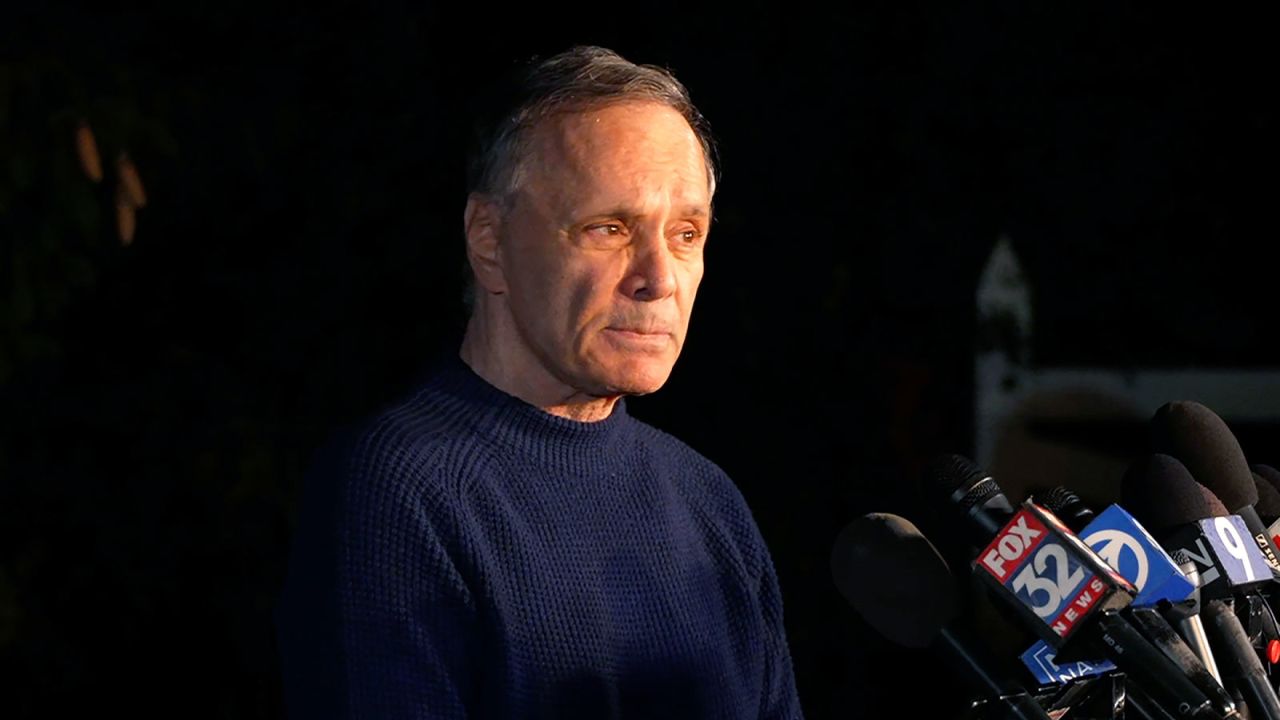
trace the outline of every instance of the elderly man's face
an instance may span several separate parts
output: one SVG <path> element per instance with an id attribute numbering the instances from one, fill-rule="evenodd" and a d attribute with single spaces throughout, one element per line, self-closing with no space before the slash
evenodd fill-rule
<path id="1" fill-rule="evenodd" d="M 515 354 L 576 391 L 597 396 L 650 393 L 665 383 L 683 344 L 697 287 L 703 275 L 703 251 L 710 224 L 710 190 L 702 149 L 691 127 L 677 112 L 660 104 L 634 102 L 550 118 L 535 130 L 514 202 L 504 222 L 500 250 L 510 309 L 522 347 Z"/>

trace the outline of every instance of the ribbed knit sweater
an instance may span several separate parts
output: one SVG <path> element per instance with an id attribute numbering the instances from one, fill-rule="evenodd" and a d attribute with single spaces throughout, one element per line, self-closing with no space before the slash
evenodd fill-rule
<path id="1" fill-rule="evenodd" d="M 785 633 L 778 581 L 767 549 L 739 491 L 719 468 L 678 440 L 628 415 L 623 400 L 604 421 L 584 423 L 557 417 L 500 391 L 452 357 L 424 385 L 324 455 L 308 478 L 285 585 L 275 609 L 287 707 L 291 718 L 771 718 L 801 718 Z"/>

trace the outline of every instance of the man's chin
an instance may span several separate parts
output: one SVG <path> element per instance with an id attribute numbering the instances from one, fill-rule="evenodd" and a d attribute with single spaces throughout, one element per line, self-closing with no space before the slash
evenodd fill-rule
<path id="1" fill-rule="evenodd" d="M 650 394 L 661 388 L 667 381 L 671 373 L 671 366 L 657 367 L 629 368 L 627 372 L 618 371 L 607 373 L 600 384 L 602 388 L 601 396 L 609 396 L 626 395 L 633 396 Z"/>

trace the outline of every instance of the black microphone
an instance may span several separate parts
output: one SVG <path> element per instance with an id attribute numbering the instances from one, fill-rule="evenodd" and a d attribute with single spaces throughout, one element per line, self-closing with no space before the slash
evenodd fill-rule
<path id="1" fill-rule="evenodd" d="M 1274 574 L 1280 576 L 1280 553 L 1254 506 L 1258 501 L 1258 490 L 1247 461 L 1237 439 L 1220 417 L 1203 405 L 1188 401 L 1175 401 L 1162 406 L 1154 415 L 1151 422 L 1153 451 L 1174 456 L 1185 465 L 1194 479 L 1218 496 L 1229 511 L 1241 517 Z"/>
<path id="2" fill-rule="evenodd" d="M 1022 720 L 1048 720 L 1049 716 L 1026 690 L 1010 680 L 1007 670 L 991 658 L 988 651 L 957 620 L 959 605 L 954 578 L 943 558 L 912 523 L 896 515 L 875 513 L 864 516 L 849 524 L 838 536 L 831 554 L 831 570 L 836 586 L 849 603 L 884 636 L 895 643 L 910 648 L 932 647 L 940 650 L 959 671 L 1004 717 Z"/>
<path id="3" fill-rule="evenodd" d="M 1280 579 L 1280 563 L 1277 558 L 1275 523 L 1269 528 L 1262 522 L 1262 512 L 1275 511 L 1274 503 L 1263 501 L 1262 492 L 1270 496 L 1257 480 L 1271 478 L 1273 470 L 1264 465 L 1250 468 L 1239 443 L 1221 418 L 1205 407 L 1194 402 L 1171 402 L 1158 410 L 1152 421 L 1152 445 L 1166 447 L 1185 464 L 1192 475 L 1220 498 L 1228 510 L 1239 516 L 1271 571 L 1272 577 Z M 1280 638 L 1275 618 L 1262 593 L 1275 594 L 1274 582 L 1238 598 L 1248 609 L 1237 609 L 1235 614 L 1248 620 L 1249 629 L 1245 636 L 1251 638 L 1254 646 L 1264 652 L 1268 661 L 1275 658 L 1270 642 Z M 1241 564 L 1222 556 L 1230 568 L 1239 568 Z M 1241 559 L 1233 553 L 1235 561 Z"/>
<path id="4" fill-rule="evenodd" d="M 1194 477 L 1190 471 L 1178 458 L 1163 453 L 1154 453 L 1133 461 L 1122 478 L 1121 501 L 1152 533 L 1166 532 L 1197 520 L 1230 514 L 1222 500 Z"/>
<path id="5" fill-rule="evenodd" d="M 1133 511 L 1170 554 L 1181 552 L 1196 562 L 1201 579 L 1200 593 L 1206 598 L 1229 598 L 1240 592 L 1269 584 L 1273 577 L 1260 550 L 1248 539 L 1248 530 L 1241 517 L 1228 513 L 1227 507 L 1210 489 L 1199 483 L 1178 459 L 1167 455 L 1155 454 L 1134 462 L 1122 480 L 1122 502 Z"/>
<path id="6" fill-rule="evenodd" d="M 1277 587 L 1272 586 L 1264 590 L 1265 598 L 1258 594 L 1250 595 L 1248 610 L 1236 612 L 1239 617 L 1247 618 L 1246 625 L 1247 634 L 1254 646 L 1266 660 L 1272 664 L 1280 657 L 1280 626 L 1268 602 L 1276 597 Z M 1268 524 L 1267 533 L 1274 544 L 1280 532 L 1280 472 L 1273 467 L 1262 464 L 1253 464 L 1250 469 L 1258 494 L 1258 500 L 1254 507 L 1263 522 Z"/>
<path id="7" fill-rule="evenodd" d="M 970 460 L 960 455 L 949 454 L 937 456 L 926 468 L 925 475 L 926 483 L 932 486 L 953 505 L 959 508 L 966 521 L 961 529 L 972 543 L 981 546 L 986 545 L 1005 525 L 1015 515 L 1015 510 L 994 479 Z"/>
<path id="8" fill-rule="evenodd" d="M 1057 486 L 1041 494 L 1036 494 L 1037 499 L 1065 523 L 1069 528 L 1078 533 L 1092 521 L 1096 515 L 1075 493 L 1063 486 Z"/>
<path id="9" fill-rule="evenodd" d="M 1280 471 L 1268 465 L 1260 464 L 1255 464 L 1250 467 L 1258 492 L 1259 499 L 1255 507 L 1264 523 L 1273 524 L 1280 519 Z M 1276 533 L 1272 532 L 1273 542 Z"/>
<path id="10" fill-rule="evenodd" d="M 1265 672 L 1239 620 L 1221 600 L 1271 581 L 1269 569 L 1257 547 L 1246 539 L 1242 520 L 1237 526 L 1226 513 L 1226 506 L 1207 488 L 1196 481 L 1189 469 L 1173 457 L 1157 454 L 1136 461 L 1122 479 L 1122 500 L 1149 529 L 1165 549 L 1180 559 L 1189 558 L 1196 563 L 1200 578 L 1204 627 L 1226 686 L 1242 697 L 1253 714 L 1273 720 L 1280 720 L 1280 703 L 1267 681 Z"/>
<path id="11" fill-rule="evenodd" d="M 944 497 L 968 519 L 975 537 L 986 536 L 987 544 L 975 560 L 976 571 L 997 598 L 1059 652 L 1060 657 L 1105 655 L 1142 690 L 1158 700 L 1165 710 L 1179 717 L 1236 717 L 1234 706 L 1218 707 L 1173 662 L 1147 640 L 1120 612 L 1135 596 L 1138 590 L 1095 554 L 1052 513 L 1028 500 L 993 533 L 989 532 L 1012 507 L 994 480 L 970 460 L 956 454 L 939 458 L 930 467 L 930 475 Z"/>
<path id="12" fill-rule="evenodd" d="M 1253 717 L 1275 720 L 1280 717 L 1280 705 L 1257 656 L 1234 610 L 1222 600 L 1215 599 L 1205 603 L 1202 612 L 1205 618 L 1206 629 L 1212 641 L 1222 650 L 1218 654 L 1225 677 L 1237 679 L 1240 683 L 1239 689 Z"/>

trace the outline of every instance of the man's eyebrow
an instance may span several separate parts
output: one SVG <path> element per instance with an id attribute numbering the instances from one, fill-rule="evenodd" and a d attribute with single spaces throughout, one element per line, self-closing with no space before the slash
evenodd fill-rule
<path id="1" fill-rule="evenodd" d="M 590 217 L 615 217 L 629 219 L 642 216 L 644 212 L 634 207 L 621 206 L 617 206 L 600 212 L 590 212 L 586 214 Z M 696 205 L 689 205 L 684 207 L 679 214 L 685 217 L 706 217 L 710 214 L 709 210 L 706 206 Z"/>

